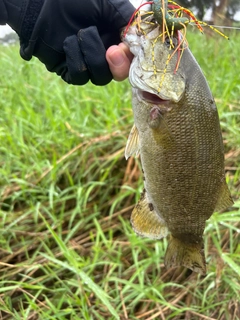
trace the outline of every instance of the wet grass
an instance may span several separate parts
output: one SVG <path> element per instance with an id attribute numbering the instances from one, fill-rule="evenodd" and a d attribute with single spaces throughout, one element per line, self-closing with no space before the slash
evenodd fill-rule
<path id="1" fill-rule="evenodd" d="M 128 82 L 116 83 L 100 88 L 89 84 L 83 87 L 68 86 L 52 75 L 36 60 L 26 63 L 19 58 L 17 47 L 1 48 L 0 57 L 0 92 L 1 96 L 0 135 L 0 244 L 0 319 L 195 319 L 240 319 L 240 200 L 240 88 L 239 77 L 240 61 L 239 57 L 240 37 L 233 34 L 230 42 L 219 38 L 213 39 L 199 35 L 189 35 L 189 45 L 207 76 L 218 106 L 226 151 L 226 173 L 231 192 L 235 200 L 235 206 L 228 211 L 214 214 L 207 223 L 205 233 L 205 243 L 208 268 L 208 276 L 202 277 L 183 268 L 165 270 L 163 262 L 167 241 L 154 241 L 139 238 L 133 233 L 129 221 L 130 213 L 142 190 L 141 168 L 138 159 L 130 159 L 127 163 L 124 158 L 124 146 L 133 121 L 131 110 L 131 94 Z"/>

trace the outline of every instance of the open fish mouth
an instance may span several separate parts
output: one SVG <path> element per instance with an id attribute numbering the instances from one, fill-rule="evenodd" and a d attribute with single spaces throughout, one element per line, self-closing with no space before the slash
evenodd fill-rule
<path id="1" fill-rule="evenodd" d="M 171 101 L 169 100 L 171 99 L 164 99 L 159 96 L 159 95 L 151 93 L 147 91 L 142 91 L 144 90 L 137 89 L 137 93 L 138 97 L 142 100 L 144 100 L 153 104 L 165 104 Z"/>

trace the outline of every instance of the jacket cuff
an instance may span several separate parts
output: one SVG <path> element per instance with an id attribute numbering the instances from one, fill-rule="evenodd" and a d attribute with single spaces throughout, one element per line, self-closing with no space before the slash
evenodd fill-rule
<path id="1" fill-rule="evenodd" d="M 44 0 L 28 0 L 28 5 L 26 9 L 21 27 L 20 36 L 21 43 L 23 43 L 25 47 L 26 46 L 27 46 L 33 31 L 36 22 L 38 18 L 44 2 Z"/>
<path id="2" fill-rule="evenodd" d="M 7 23 L 8 17 L 7 11 L 4 3 L 3 0 L 0 0 L 0 25 L 5 25 Z"/>
<path id="3" fill-rule="evenodd" d="M 32 34 L 35 24 L 38 18 L 44 2 L 44 0 L 0 0 L 0 11 L 1 9 L 1 3 L 4 3 L 5 10 L 7 13 L 7 19 L 6 23 L 11 26 L 14 31 L 19 35 L 21 44 L 24 44 L 24 46 L 27 46 L 30 38 Z M 0 13 L 0 18 L 2 15 Z"/>

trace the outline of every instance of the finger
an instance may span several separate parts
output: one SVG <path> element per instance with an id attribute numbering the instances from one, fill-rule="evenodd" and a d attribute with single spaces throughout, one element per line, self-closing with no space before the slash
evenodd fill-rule
<path id="1" fill-rule="evenodd" d="M 108 62 L 109 66 L 110 69 L 114 79 L 117 81 L 121 81 L 127 78 L 129 73 L 130 64 L 132 59 L 132 56 L 126 45 L 122 44 L 118 45 L 118 46 L 114 45 L 108 48 L 107 52 L 106 53 L 106 58 Z"/>
<path id="2" fill-rule="evenodd" d="M 128 58 L 130 62 L 131 62 L 133 58 L 133 54 L 131 53 L 129 48 L 125 43 L 121 42 L 118 46 L 121 50 L 123 50 L 126 55 Z"/>

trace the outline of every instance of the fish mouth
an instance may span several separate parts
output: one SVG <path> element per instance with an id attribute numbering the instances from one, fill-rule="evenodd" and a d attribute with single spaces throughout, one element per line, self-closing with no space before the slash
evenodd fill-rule
<path id="1" fill-rule="evenodd" d="M 144 90 L 137 89 L 137 93 L 138 97 L 142 100 L 144 100 L 153 104 L 165 104 L 169 102 L 171 101 L 168 99 L 164 99 L 160 97 L 159 96 L 159 95 L 151 93 L 147 91 L 142 91 Z"/>

